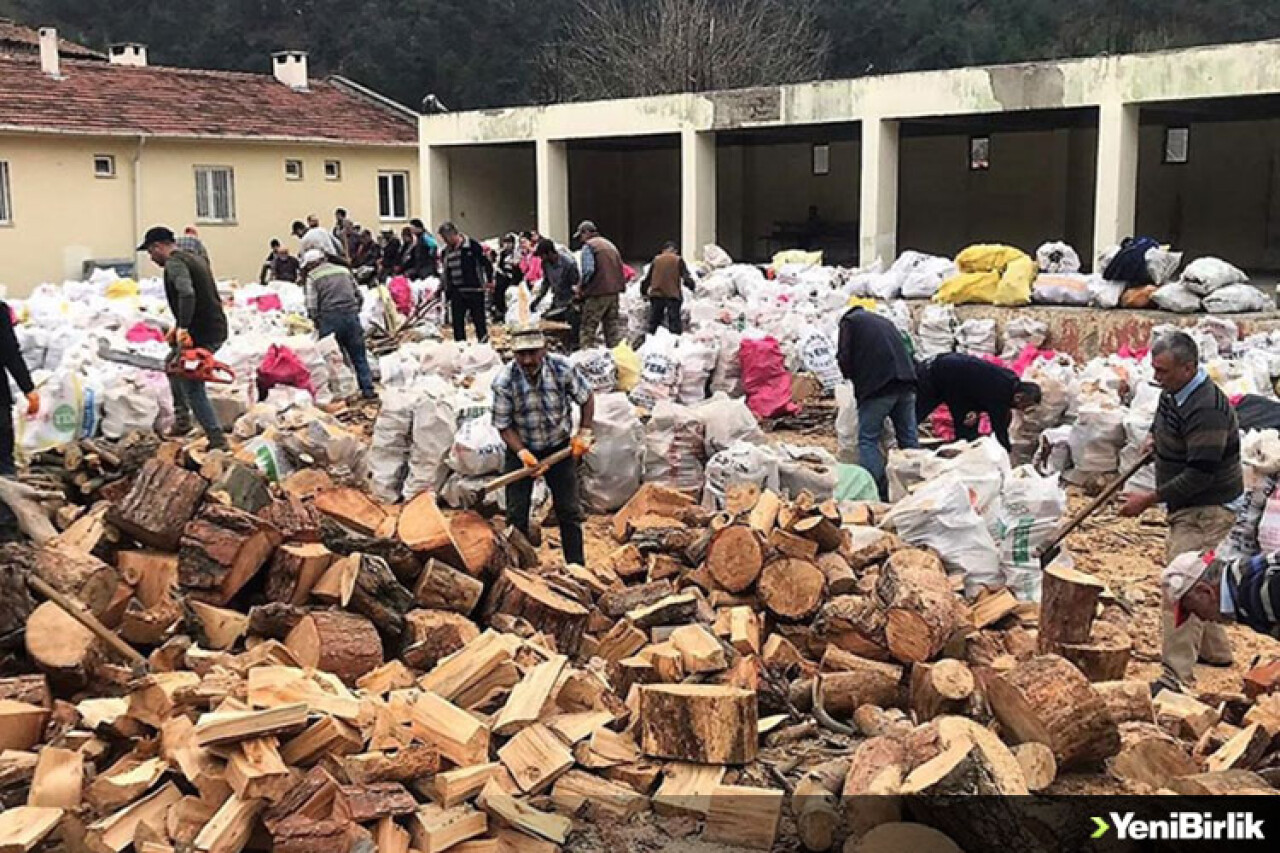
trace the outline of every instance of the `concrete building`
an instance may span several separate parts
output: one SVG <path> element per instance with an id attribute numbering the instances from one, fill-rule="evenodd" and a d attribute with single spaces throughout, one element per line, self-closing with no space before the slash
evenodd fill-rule
<path id="1" fill-rule="evenodd" d="M 309 80 L 305 53 L 286 52 L 262 58 L 271 75 L 148 66 L 144 45 L 113 45 L 108 58 L 58 39 L 52 30 L 41 30 L 37 39 L 23 38 L 22 29 L 0 21 L 0 280 L 12 296 L 23 296 L 37 283 L 81 277 L 88 261 L 137 263 L 140 275 L 155 275 L 156 267 L 133 251 L 146 227 L 162 223 L 178 231 L 194 223 L 210 253 L 216 275 L 255 281 L 273 236 L 293 246 L 289 223 L 313 213 L 331 227 L 335 207 L 346 207 L 352 219 L 371 230 L 402 227 L 415 212 L 417 151 L 416 114 L 345 79 Z"/>
<path id="2" fill-rule="evenodd" d="M 717 241 L 738 259 L 761 260 L 780 248 L 807 242 L 826 249 L 832 262 L 890 261 L 905 248 L 952 256 L 970 242 L 1006 242 L 1032 252 L 1045 239 L 1067 239 L 1085 256 L 1138 232 L 1172 243 L 1192 257 L 1213 252 L 1256 274 L 1280 270 L 1280 40 L 1143 54 L 916 73 L 722 92 L 434 115 L 420 118 L 421 170 L 425 207 L 432 221 L 452 217 L 477 236 L 532 225 L 563 241 L 578 218 L 593 218 L 630 258 L 645 258 L 673 236 L 690 250 Z"/>

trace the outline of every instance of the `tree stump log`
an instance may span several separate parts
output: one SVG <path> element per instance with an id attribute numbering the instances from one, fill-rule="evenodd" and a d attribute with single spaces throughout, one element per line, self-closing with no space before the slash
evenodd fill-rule
<path id="1" fill-rule="evenodd" d="M 1105 585 L 1094 576 L 1069 568 L 1056 565 L 1045 570 L 1043 578 L 1038 647 L 1040 654 L 1060 654 L 1061 644 L 1084 644 L 1089 642 L 1099 597 Z"/>
<path id="2" fill-rule="evenodd" d="M 758 585 L 759 598 L 764 607 L 779 619 L 796 622 L 810 618 L 817 612 L 824 599 L 826 579 L 822 571 L 813 563 L 796 559 L 787 558 L 772 562 L 761 572 Z"/>
<path id="3" fill-rule="evenodd" d="M 834 846 L 841 822 L 841 814 L 839 797 L 851 762 L 847 758 L 828 761 L 811 769 L 797 782 L 791 801 L 792 813 L 795 817 L 798 837 L 804 849 L 816 853 L 829 850 Z"/>
<path id="4" fill-rule="evenodd" d="M 372 622 L 358 615 L 341 611 L 314 611 L 303 618 L 289 634 L 285 644 L 303 666 L 312 667 L 336 675 L 347 685 L 353 687 L 359 678 L 383 663 L 383 652 L 378 633 Z"/>
<path id="5" fill-rule="evenodd" d="M 1091 637 L 1085 643 L 1060 643 L 1058 653 L 1079 668 L 1091 682 L 1123 681 L 1132 653 L 1132 639 L 1122 628 L 1108 621 L 1098 620 L 1093 624 Z"/>
<path id="6" fill-rule="evenodd" d="M 126 497 L 109 511 L 107 520 L 138 542 L 149 547 L 169 551 L 177 549 L 185 527 L 195 514 L 208 486 L 207 482 L 199 475 L 154 458 L 143 466 Z"/>
<path id="7" fill-rule="evenodd" d="M 916 663 L 929 660 L 937 655 L 966 620 L 964 609 L 952 590 L 940 560 L 932 554 L 915 549 L 903 549 L 891 555 L 881 571 L 876 588 L 876 596 L 886 604 L 885 627 L 885 641 L 890 654 L 902 663 Z"/>
<path id="8" fill-rule="evenodd" d="M 1020 742 L 1034 741 L 1044 743 L 1052 748 L 1060 768 L 1067 769 L 1095 764 L 1117 753 L 1121 744 L 1117 726 L 1102 698 L 1078 669 L 1061 657 L 1046 654 L 1019 664 L 1009 672 L 987 682 L 987 697 L 994 713 L 1006 730 Z"/>
<path id="9" fill-rule="evenodd" d="M 95 557 L 83 552 L 51 543 L 35 552 L 35 570 L 38 575 L 56 589 L 81 603 L 96 615 L 101 616 L 110 604 L 119 584 L 120 576 L 115 569 Z"/>
<path id="10" fill-rule="evenodd" d="M 554 590 L 541 578 L 520 570 L 510 569 L 503 572 L 491 588 L 484 612 L 485 621 L 489 620 L 496 614 L 505 614 L 526 619 L 535 629 L 554 637 L 558 652 L 573 657 L 581 646 L 589 612 L 585 607 Z"/>
<path id="11" fill-rule="evenodd" d="M 712 577 L 721 588 L 734 593 L 745 591 L 758 579 L 763 568 L 764 551 L 758 534 L 750 527 L 735 525 L 726 528 L 714 535 L 707 549 L 705 564 Z"/>

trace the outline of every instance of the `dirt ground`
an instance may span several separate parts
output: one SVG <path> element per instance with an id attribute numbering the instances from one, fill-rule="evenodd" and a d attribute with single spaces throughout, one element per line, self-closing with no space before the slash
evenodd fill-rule
<path id="1" fill-rule="evenodd" d="M 1114 506 L 1104 508 L 1067 540 L 1067 547 L 1077 567 L 1101 578 L 1132 610 L 1132 622 L 1126 626 L 1134 641 L 1134 652 L 1127 678 L 1152 681 L 1160 675 L 1160 602 L 1159 577 L 1167 528 L 1162 510 L 1152 510 L 1140 519 L 1118 518 Z M 569 844 L 572 850 L 605 853 L 623 850 L 674 853 L 721 853 L 729 848 L 700 841 L 701 820 L 661 817 L 649 812 L 624 825 L 594 825 L 581 822 Z M 848 753 L 857 741 L 822 731 L 812 739 L 780 748 L 762 748 L 760 761 L 745 771 L 729 770 L 724 783 L 780 788 L 779 774 L 794 783 L 806 766 Z M 1280 643 L 1246 628 L 1228 626 L 1234 649 L 1234 665 L 1229 668 L 1198 666 L 1193 692 L 1239 692 L 1244 674 L 1259 654 L 1280 652 Z M 1103 772 L 1061 775 L 1047 794 L 1125 794 L 1125 787 Z M 609 516 L 590 516 L 586 525 L 587 560 L 602 558 L 618 546 L 611 537 Z M 836 442 L 832 428 L 813 427 L 801 430 L 771 430 L 770 435 L 775 441 L 824 447 L 834 453 Z M 790 815 L 785 808 L 776 850 L 800 850 Z M 544 530 L 543 553 L 550 559 L 558 558 L 559 532 L 552 528 Z M 1082 509 L 1088 497 L 1071 487 L 1071 512 Z"/>

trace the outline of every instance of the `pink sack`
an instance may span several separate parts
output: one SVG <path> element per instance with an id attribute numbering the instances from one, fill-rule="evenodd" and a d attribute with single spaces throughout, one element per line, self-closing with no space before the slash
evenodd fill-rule
<path id="1" fill-rule="evenodd" d="M 127 341 L 131 343 L 144 343 L 154 341 L 163 343 L 166 339 L 164 333 L 155 327 L 143 322 L 136 323 L 127 330 L 125 336 Z"/>
<path id="2" fill-rule="evenodd" d="M 315 397 L 315 390 L 312 385 L 310 373 L 298 356 L 289 348 L 278 345 L 272 345 L 267 352 L 257 372 L 257 384 L 260 400 L 274 387 L 283 386 L 303 389 Z"/>
<path id="3" fill-rule="evenodd" d="M 249 304 L 255 307 L 261 313 L 266 313 L 283 310 L 282 302 L 278 294 L 270 293 L 249 300 Z"/>
<path id="4" fill-rule="evenodd" d="M 801 408 L 792 400 L 792 378 L 785 367 L 785 360 L 777 340 L 770 336 L 759 340 L 745 339 L 741 341 L 739 356 L 741 364 L 742 379 L 749 409 L 760 419 L 797 414 Z"/>
<path id="5" fill-rule="evenodd" d="M 411 287 L 407 278 L 403 276 L 395 276 L 388 283 L 388 288 L 396 308 L 399 313 L 406 316 L 413 312 L 413 296 Z"/>

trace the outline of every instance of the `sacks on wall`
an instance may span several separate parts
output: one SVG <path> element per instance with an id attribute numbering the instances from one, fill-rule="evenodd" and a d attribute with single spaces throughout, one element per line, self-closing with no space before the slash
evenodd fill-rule
<path id="1" fill-rule="evenodd" d="M 1180 278 L 1181 283 L 1191 292 L 1201 297 L 1207 296 L 1218 289 L 1235 284 L 1243 284 L 1248 282 L 1248 276 L 1237 267 L 1220 258 L 1209 256 L 1198 258 L 1189 264 L 1183 272 Z"/>
<path id="2" fill-rule="evenodd" d="M 1204 308 L 1211 313 L 1244 313 L 1276 310 L 1275 300 L 1254 286 L 1246 284 L 1234 284 L 1217 289 L 1204 298 L 1203 303 Z"/>
<path id="3" fill-rule="evenodd" d="M 1176 313 L 1196 313 L 1202 309 L 1202 298 L 1181 282 L 1171 282 L 1158 288 L 1151 296 L 1152 302 L 1160 309 Z"/>
<path id="4" fill-rule="evenodd" d="M 1037 277 L 1032 289 L 1031 300 L 1037 304 L 1087 306 L 1092 298 L 1089 286 L 1092 276 L 1076 273 L 1043 273 Z"/>
<path id="5" fill-rule="evenodd" d="M 915 337 L 918 357 L 923 360 L 953 351 L 955 347 L 955 336 L 959 321 L 953 308 L 949 305 L 930 305 L 922 311 Z"/>
<path id="6" fill-rule="evenodd" d="M 1062 241 L 1051 241 L 1043 244 L 1036 250 L 1036 259 L 1038 268 L 1041 273 L 1062 274 L 1069 274 L 1078 273 L 1081 268 L 1081 262 L 1078 254 L 1074 248 Z"/>

